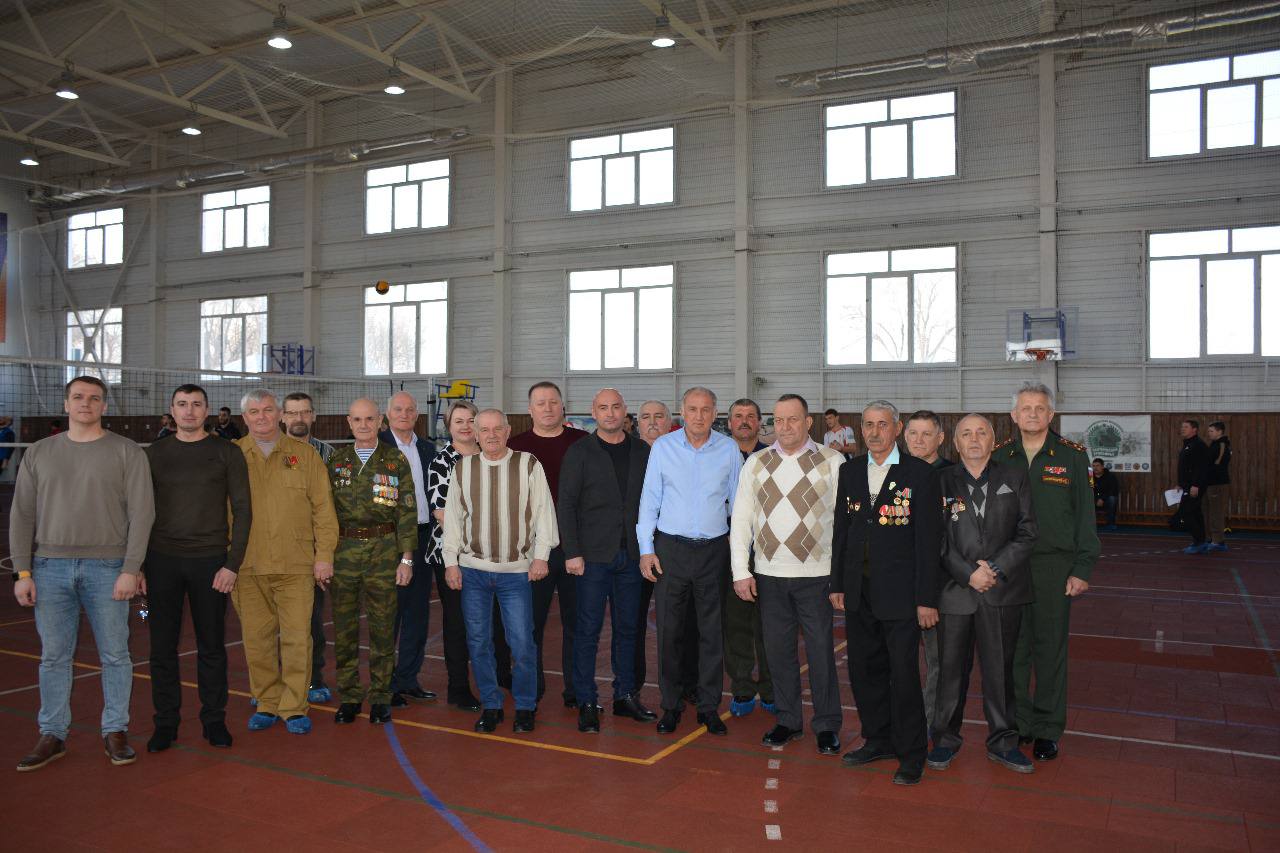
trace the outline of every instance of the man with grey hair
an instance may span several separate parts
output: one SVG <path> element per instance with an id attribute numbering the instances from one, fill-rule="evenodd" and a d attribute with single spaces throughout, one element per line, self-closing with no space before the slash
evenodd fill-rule
<path id="1" fill-rule="evenodd" d="M 729 564 L 728 526 L 742 462 L 735 441 L 711 429 L 716 415 L 716 396 L 709 388 L 690 387 L 682 397 L 683 429 L 658 438 L 652 446 L 642 491 L 637 526 L 641 573 L 655 583 L 661 700 L 664 712 L 656 731 L 665 735 L 677 729 L 683 706 L 680 681 L 681 644 L 690 598 L 694 602 L 699 633 L 698 721 L 712 734 L 723 735 L 728 731 L 718 715 L 723 679 L 721 579 Z"/>
<path id="2" fill-rule="evenodd" d="M 1022 743 L 1034 742 L 1033 751 L 1036 760 L 1051 761 L 1058 753 L 1057 743 L 1065 729 L 1066 717 L 1069 617 L 1072 599 L 1088 590 L 1088 580 L 1101 549 L 1097 534 L 1088 456 L 1084 447 L 1065 439 L 1050 429 L 1055 411 L 1054 391 L 1042 384 L 1026 382 L 1013 395 L 1011 416 L 1018 429 L 1018 436 L 997 448 L 994 457 L 1002 462 L 1027 464 L 1034 512 L 1038 521 L 1038 536 L 1030 560 L 1034 602 L 1025 607 L 1013 668 L 1017 708 L 1017 726 Z M 1031 684 L 1034 670 L 1034 694 Z"/>

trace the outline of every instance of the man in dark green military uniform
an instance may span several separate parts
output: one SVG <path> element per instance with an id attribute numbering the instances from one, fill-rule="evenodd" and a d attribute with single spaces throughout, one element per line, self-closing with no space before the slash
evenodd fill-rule
<path id="1" fill-rule="evenodd" d="M 351 404 L 347 418 L 355 443 L 332 452 L 327 465 L 339 527 L 340 540 L 335 555 L 331 595 L 335 634 L 335 656 L 340 706 L 334 717 L 337 724 L 351 723 L 359 713 L 365 694 L 359 676 L 359 621 L 362 598 L 368 619 L 370 683 L 368 693 L 371 723 L 390 722 L 391 681 L 394 667 L 394 623 L 397 605 L 397 586 L 406 586 L 412 577 L 412 554 L 417 542 L 417 514 L 411 468 L 399 449 L 378 441 L 377 432 L 382 418 L 376 402 L 361 398 Z"/>
<path id="2" fill-rule="evenodd" d="M 1101 550 L 1096 531 L 1089 460 L 1084 448 L 1049 430 L 1056 406 L 1053 391 L 1043 384 L 1027 382 L 1014 395 L 1011 415 L 1020 435 L 1000 446 L 993 457 L 1002 462 L 1028 464 L 1033 507 L 1039 523 L 1038 537 L 1030 561 L 1035 600 L 1025 608 L 1014 659 L 1014 680 L 1017 703 L 1016 720 L 1021 742 L 1034 741 L 1033 750 L 1036 760 L 1047 761 L 1056 757 L 1066 720 L 1068 637 L 1071 599 L 1088 590 L 1088 579 Z M 1032 671 L 1035 675 L 1034 695 L 1031 689 Z"/>

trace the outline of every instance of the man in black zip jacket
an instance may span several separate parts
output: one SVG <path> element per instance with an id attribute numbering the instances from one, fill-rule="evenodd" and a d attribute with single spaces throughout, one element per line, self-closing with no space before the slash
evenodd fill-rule
<path id="1" fill-rule="evenodd" d="M 1179 511 L 1193 540 L 1192 545 L 1183 550 L 1188 554 L 1201 554 L 1206 552 L 1205 529 L 1201 502 L 1208 484 L 1210 467 L 1209 449 L 1199 437 L 1199 421 L 1188 419 L 1181 422 L 1180 431 L 1183 442 L 1177 461 L 1177 485 L 1183 491 Z"/>

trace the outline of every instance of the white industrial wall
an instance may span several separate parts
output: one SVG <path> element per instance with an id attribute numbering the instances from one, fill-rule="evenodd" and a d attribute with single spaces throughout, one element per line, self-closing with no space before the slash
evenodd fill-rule
<path id="1" fill-rule="evenodd" d="M 1280 404 L 1280 373 L 1261 359 L 1164 363 L 1146 360 L 1144 239 L 1148 230 L 1280 222 L 1280 151 L 1153 163 L 1144 158 L 1145 68 L 1151 62 L 1275 46 L 1275 39 L 1212 39 L 1194 48 L 1056 58 L 1052 91 L 1056 138 L 1042 141 L 1039 63 L 900 84 L 869 77 L 853 88 L 816 97 L 778 88 L 774 76 L 828 64 L 833 34 L 823 17 L 771 20 L 749 37 L 749 198 L 735 198 L 734 48 L 718 63 L 691 46 L 663 52 L 661 61 L 698 85 L 685 89 L 643 84 L 653 61 L 560 62 L 513 75 L 507 144 L 494 146 L 495 85 L 476 106 L 429 94 L 431 127 L 467 126 L 472 137 L 453 148 L 451 225 L 445 230 L 373 237 L 363 235 L 363 165 L 317 167 L 312 174 L 272 178 L 272 247 L 201 257 L 197 190 L 126 199 L 126 247 L 140 243 L 125 268 L 61 273 L 81 308 L 104 305 L 119 283 L 116 303 L 125 305 L 125 361 L 142 365 L 196 367 L 199 299 L 231 295 L 270 294 L 270 339 L 317 345 L 317 373 L 335 378 L 362 375 L 362 288 L 377 280 L 450 279 L 449 376 L 480 382 L 480 398 L 519 411 L 527 384 L 548 377 L 564 384 L 571 411 L 586 411 L 595 388 L 613 384 L 634 404 L 651 396 L 673 401 L 688 384 L 706 384 L 727 400 L 745 392 L 766 402 L 789 390 L 848 411 L 872 396 L 947 411 L 1001 409 L 1015 383 L 1037 376 L 1057 382 L 1063 411 L 1275 410 Z M 822 263 L 825 252 L 946 243 L 960 245 L 960 355 L 957 365 L 824 368 L 822 348 Z M 959 174 L 953 179 L 832 191 L 822 187 L 822 106 L 852 97 L 943 90 L 958 90 Z M 671 371 L 570 374 L 567 369 L 567 271 L 573 269 L 673 261 L 677 268 L 674 364 Z M 660 208 L 571 215 L 565 199 L 568 136 L 669 122 L 676 127 L 676 204 Z M 1004 362 L 1005 310 L 1041 304 L 1040 163 L 1047 150 L 1057 162 L 1056 303 L 1080 308 L 1079 360 L 1037 370 Z M 324 104 L 310 136 L 305 118 L 292 123 L 288 140 L 265 141 L 211 130 L 201 143 L 209 154 L 279 151 L 405 134 L 404 122 L 384 127 L 362 115 L 357 101 Z M 874 38 L 888 19 L 839 35 L 842 61 L 915 53 L 947 44 L 941 17 L 895 12 L 899 27 L 890 52 Z M 47 256 L 41 259 L 35 356 L 60 356 L 66 298 Z M 745 287 L 734 258 L 735 210 L 746 201 L 750 255 Z M 496 172 L 507 172 L 509 241 L 494 232 Z M 736 340 L 737 295 L 745 297 L 747 340 Z M 42 231 L 58 259 L 66 250 L 62 228 Z M 312 295 L 305 291 L 304 259 L 308 238 L 313 241 Z M 492 346 L 509 329 L 506 362 L 495 370 Z M 306 182 L 314 181 L 314 234 L 307 235 Z M 510 321 L 500 322 L 499 288 L 506 289 Z M 28 259 L 44 252 L 28 233 L 23 244 Z M 509 152 L 509 168 L 496 169 L 495 150 Z M 494 272 L 497 251 L 505 250 L 506 270 Z M 154 208 L 156 247 L 146 219 Z"/>

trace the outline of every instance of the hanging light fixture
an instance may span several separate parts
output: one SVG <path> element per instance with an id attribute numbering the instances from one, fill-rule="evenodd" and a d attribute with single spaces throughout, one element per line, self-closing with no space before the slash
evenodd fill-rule
<path id="1" fill-rule="evenodd" d="M 388 80 L 383 90 L 385 94 L 394 95 L 400 95 L 404 94 L 406 90 L 401 84 L 403 77 L 397 66 L 393 65 L 388 74 Z"/>
<path id="2" fill-rule="evenodd" d="M 30 167 L 40 166 L 38 158 L 34 150 L 29 150 L 24 152 L 19 162 L 22 165 Z"/>
<path id="3" fill-rule="evenodd" d="M 55 93 L 57 97 L 67 100 L 77 100 L 79 96 L 74 87 L 74 80 L 69 67 L 61 74 Z"/>
<path id="4" fill-rule="evenodd" d="M 651 45 L 656 48 L 669 48 L 674 46 L 675 42 L 671 32 L 670 22 L 665 10 L 665 6 L 660 6 L 661 12 L 655 21 L 655 28 L 653 37 L 651 40 Z"/>
<path id="5" fill-rule="evenodd" d="M 266 43 L 273 48 L 281 50 L 286 50 L 292 48 L 292 42 L 288 37 L 287 31 L 288 29 L 284 6 L 280 5 L 278 16 L 274 18 L 272 36 Z"/>
<path id="6" fill-rule="evenodd" d="M 189 136 L 198 136 L 203 134 L 198 122 L 197 114 L 193 108 L 185 124 L 181 129 L 182 133 Z"/>

